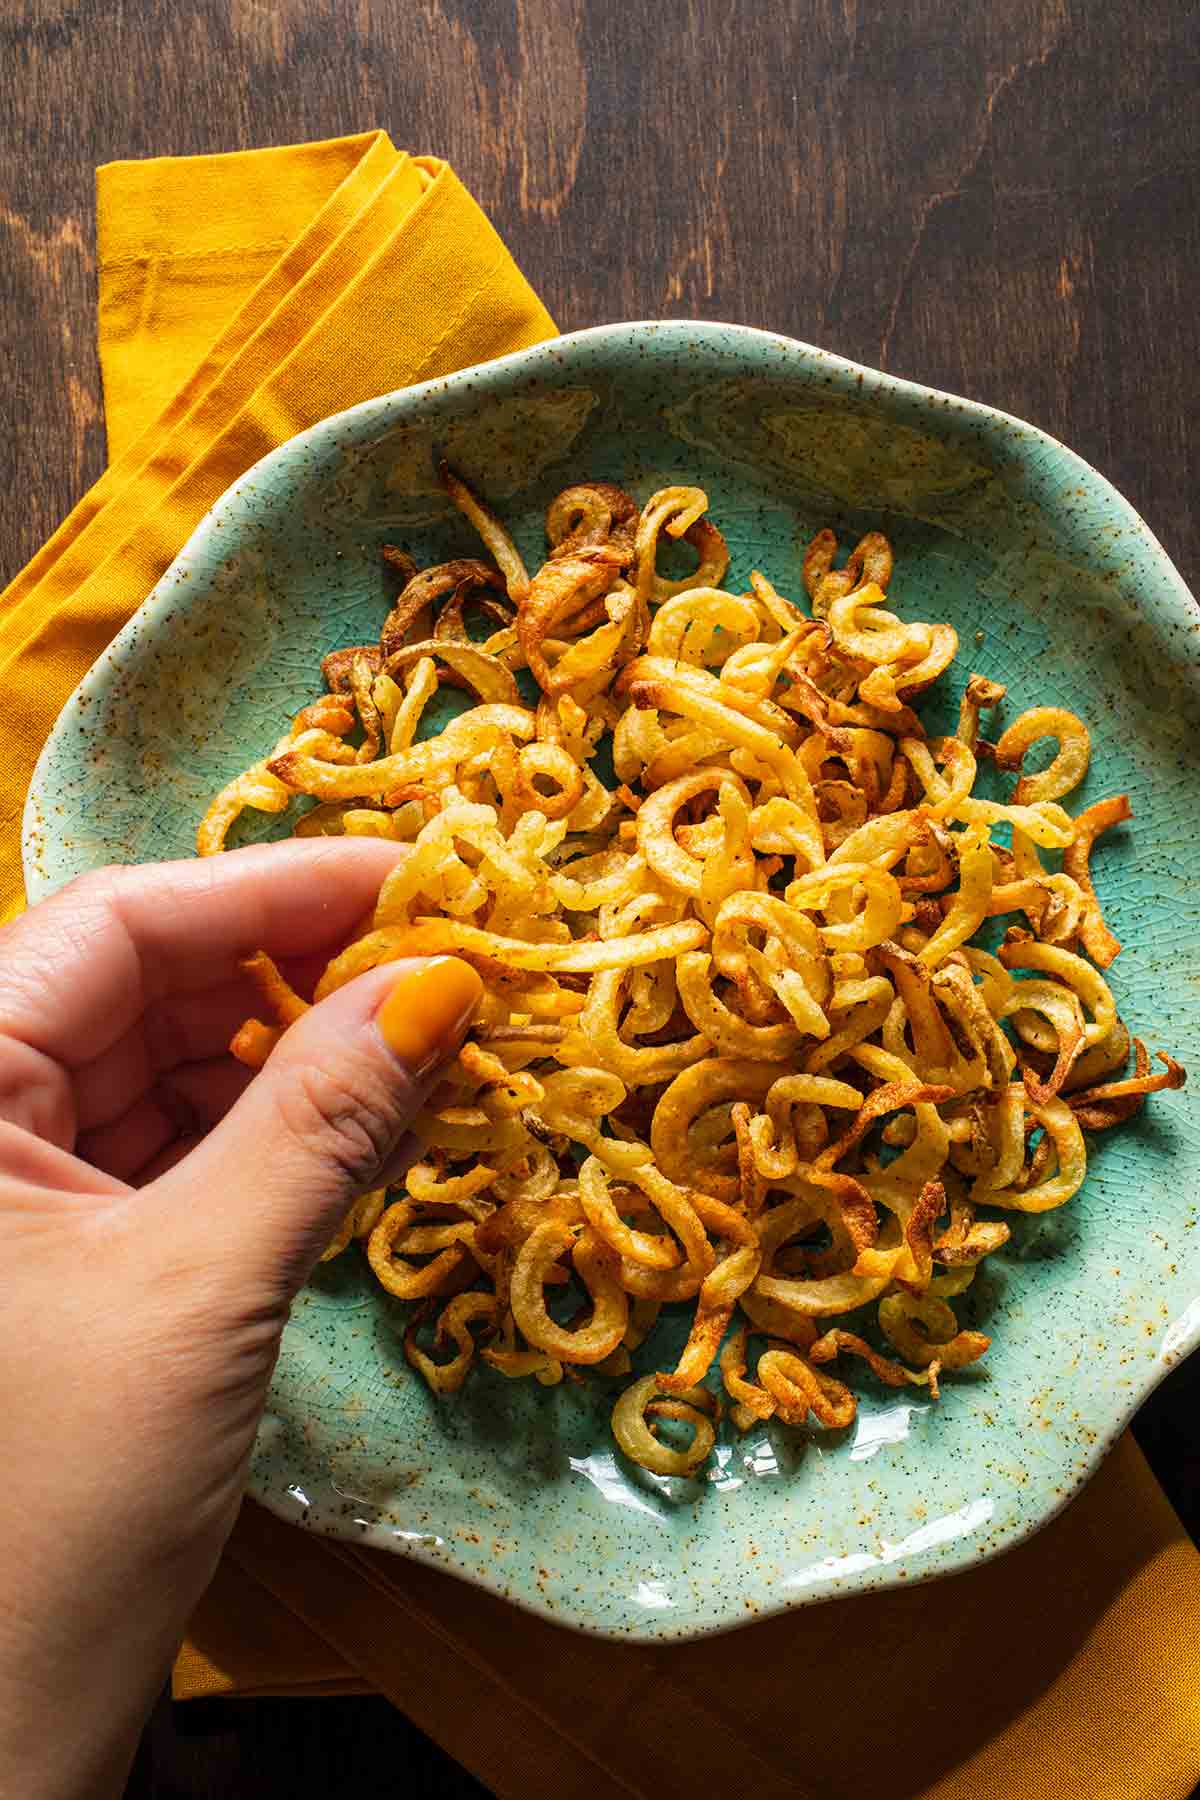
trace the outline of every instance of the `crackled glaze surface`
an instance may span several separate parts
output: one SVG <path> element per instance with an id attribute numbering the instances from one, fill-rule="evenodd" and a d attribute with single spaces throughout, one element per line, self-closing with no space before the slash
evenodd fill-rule
<path id="1" fill-rule="evenodd" d="M 1128 790 L 1137 816 L 1096 858 L 1107 910 L 1127 948 L 1112 971 L 1119 1006 L 1151 1043 L 1200 1064 L 1200 616 L 1164 553 L 1125 502 L 1073 453 L 1017 420 L 859 368 L 791 341 L 730 326 L 672 323 L 604 327 L 353 409 L 284 446 L 231 488 L 65 709 L 36 772 L 25 819 L 25 866 L 31 899 L 91 865 L 190 854 L 195 822 L 214 788 L 261 753 L 318 686 L 318 657 L 337 644 L 374 638 L 386 603 L 377 545 L 399 540 L 425 561 L 470 549 L 470 533 L 446 507 L 431 473 L 434 445 L 478 482 L 536 557 L 544 500 L 571 479 L 608 476 L 644 496 L 669 480 L 701 481 L 733 549 L 732 587 L 761 565 L 785 592 L 799 589 L 799 548 L 815 527 L 883 528 L 897 548 L 894 600 L 904 615 L 950 619 L 962 639 L 959 668 L 925 716 L 946 725 L 971 667 L 1009 683 L 1011 708 L 1061 701 L 1091 722 L 1096 750 L 1082 799 Z M 1199 1136 L 1189 1090 L 1153 1105 L 1133 1128 L 1094 1145 L 1086 1190 L 1063 1212 L 1018 1221 L 1011 1247 L 988 1261 L 962 1312 L 995 1336 L 987 1363 L 948 1382 L 941 1406 L 867 1385 L 856 1424 L 842 1435 L 769 1427 L 723 1441 L 704 1481 L 673 1484 L 625 1467 L 613 1452 L 604 1404 L 588 1386 L 548 1390 L 482 1373 L 455 1402 L 437 1401 L 403 1362 L 396 1305 L 370 1285 L 354 1252 L 319 1271 L 294 1308 L 250 1475 L 251 1492 L 279 1514 L 311 1529 L 418 1555 L 562 1622 L 614 1635 L 666 1639 L 717 1630 L 790 1605 L 952 1572 L 1011 1545 L 1051 1517 L 1089 1475 L 1140 1399 L 1200 1338 Z M 648 1367 L 671 1354 L 669 1324 Z M 252 834 L 278 835 L 279 821 L 262 819 Z"/>

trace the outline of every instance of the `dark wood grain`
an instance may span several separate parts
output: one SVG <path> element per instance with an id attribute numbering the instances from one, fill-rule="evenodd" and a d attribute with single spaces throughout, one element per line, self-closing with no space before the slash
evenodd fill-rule
<path id="1" fill-rule="evenodd" d="M 1194 586 L 1200 574 L 1200 512 L 1195 499 L 1199 345 L 1200 216 L 1193 202 L 1200 138 L 1193 80 L 1200 30 L 1188 0 L 998 0 L 965 9 L 934 0 L 891 6 L 845 0 L 661 0 L 652 9 L 599 0 L 323 0 L 15 0 L 0 22 L 0 583 L 19 568 L 104 466 L 101 400 L 94 342 L 93 165 L 111 158 L 220 150 L 387 126 L 398 144 L 447 155 L 488 210 L 564 329 L 625 317 L 703 315 L 764 325 L 1025 416 L 1072 444 L 1130 496 Z M 481 1791 L 369 1701 L 197 1708 L 181 1724 L 164 1711 L 147 1740 L 134 1790 L 149 1796 Z M 1184 1368 L 1144 1410 L 1140 1432 L 1166 1486 L 1196 1528 L 1198 1379 Z M 347 1746 L 374 1740 L 379 1760 L 350 1780 Z"/>
<path id="2" fill-rule="evenodd" d="M 35 1 L 0 23 L 0 406 L 0 570 L 14 572 L 102 468 L 103 438 L 93 330 L 93 164 L 110 158 L 221 149 L 387 126 L 399 143 L 446 154 L 489 210 L 564 329 L 621 317 L 692 314 L 758 323 L 1011 410 L 1068 440 L 1126 491 L 1191 578 L 1200 570 L 1200 524 L 1192 492 L 1200 352 L 1200 215 L 1191 200 L 1200 143 L 1192 71 L 1200 37 L 1188 0 L 1128 0 L 1104 8 L 1066 0 L 1004 0 L 963 10 L 932 0 L 895 8 L 851 0 L 663 0 L 653 9 L 571 0 L 423 0 L 355 6 L 343 0 Z"/>

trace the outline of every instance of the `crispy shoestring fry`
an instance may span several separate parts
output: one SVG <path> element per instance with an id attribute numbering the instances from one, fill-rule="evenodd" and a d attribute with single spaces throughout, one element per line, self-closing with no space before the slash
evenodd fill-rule
<path id="1" fill-rule="evenodd" d="M 1118 795 L 1094 804 L 1076 817 L 1074 840 L 1064 851 L 1063 870 L 1083 891 L 1087 900 L 1087 911 L 1080 933 L 1082 943 L 1088 954 L 1102 967 L 1109 967 L 1121 950 L 1120 943 L 1105 922 L 1091 877 L 1090 856 L 1096 838 L 1116 824 L 1130 820 L 1133 816 L 1127 795 Z"/>
<path id="2" fill-rule="evenodd" d="M 930 1387 L 936 1398 L 936 1371 L 936 1365 L 932 1362 L 919 1372 L 908 1369 L 888 1358 L 882 1356 L 856 1334 L 837 1328 L 829 1329 L 814 1343 L 809 1352 L 809 1360 L 814 1363 L 824 1363 L 832 1361 L 843 1351 L 860 1356 L 868 1365 L 876 1378 L 888 1386 L 899 1387 L 907 1384 Z"/>
<path id="3" fill-rule="evenodd" d="M 1057 740 L 1059 749 L 1051 764 L 1038 774 L 1020 777 L 1013 795 L 1014 803 L 1021 804 L 1060 799 L 1078 785 L 1086 773 L 1090 759 L 1090 734 L 1082 721 L 1065 709 L 1054 707 L 1037 707 L 1023 714 L 1007 728 L 994 747 L 996 767 L 1008 771 L 1019 771 L 1024 757 L 1033 744 L 1046 736 Z"/>
<path id="4" fill-rule="evenodd" d="M 493 1327 L 500 1307 L 496 1295 L 478 1292 L 464 1292 L 453 1297 L 438 1316 L 435 1335 L 435 1347 L 453 1341 L 457 1353 L 449 1360 L 441 1363 L 428 1355 L 417 1343 L 417 1332 L 421 1319 L 421 1309 L 415 1312 L 404 1335 L 404 1352 L 409 1363 L 418 1370 L 435 1393 L 450 1394 L 458 1392 L 464 1383 L 477 1348 L 470 1327 L 475 1323 Z"/>
<path id="5" fill-rule="evenodd" d="M 278 756 L 293 755 L 304 761 L 311 750 L 323 749 L 325 766 L 334 767 L 341 763 L 354 763 L 356 753 L 339 741 L 354 724 L 354 715 L 332 696 L 301 711 L 290 729 L 268 756 L 231 780 L 213 799 L 197 829 L 197 854 L 203 856 L 222 852 L 228 831 L 247 808 L 270 814 L 285 812 L 294 794 L 290 785 L 270 771 L 269 764 Z"/>
<path id="6" fill-rule="evenodd" d="M 959 1368 L 979 1359 L 988 1349 L 990 1340 L 983 1333 L 960 1329 L 956 1316 L 946 1300 L 899 1291 L 886 1297 L 879 1306 L 879 1322 L 883 1333 L 906 1361 L 926 1370 L 936 1362 L 940 1370 Z"/>
<path id="7" fill-rule="evenodd" d="M 1177 1062 L 1164 1052 L 1158 1052 L 1158 1057 L 1166 1066 L 1164 1073 L 1151 1075 L 1149 1055 L 1141 1039 L 1134 1041 L 1135 1057 L 1134 1077 L 1070 1093 L 1069 1103 L 1080 1126 L 1086 1130 L 1101 1131 L 1126 1122 L 1141 1110 L 1149 1093 L 1184 1086 L 1186 1073 Z"/>
<path id="8" fill-rule="evenodd" d="M 529 579 L 523 563 L 507 531 L 460 477 L 444 461 L 439 464 L 438 474 L 443 486 L 454 503 L 474 527 L 505 577 L 509 596 L 515 602 L 519 602 L 528 590 Z"/>
<path id="9" fill-rule="evenodd" d="M 821 1425 L 829 1429 L 843 1429 L 854 1421 L 857 1411 L 855 1397 L 844 1384 L 814 1367 L 806 1356 L 775 1345 L 760 1356 L 757 1371 L 759 1381 L 775 1403 L 776 1415 L 786 1424 L 803 1425 L 811 1412 Z"/>
<path id="10" fill-rule="evenodd" d="M 857 1402 L 831 1363 L 939 1394 L 939 1377 L 983 1356 L 989 1339 L 960 1321 L 952 1304 L 1010 1235 L 1003 1214 L 1065 1205 L 1086 1177 L 1087 1133 L 1115 1128 L 1186 1076 L 1175 1060 L 1132 1039 L 1102 973 L 1121 948 L 1100 910 L 1089 863 L 1096 839 L 1131 813 L 1122 794 L 1070 815 L 1061 804 L 1087 774 L 1091 745 L 1085 723 L 1061 706 L 1034 706 L 986 744 L 979 726 L 1006 690 L 980 673 L 968 679 L 953 737 L 928 737 L 912 702 L 952 661 L 958 640 L 948 624 L 907 620 L 896 604 L 888 540 L 868 532 L 840 566 L 834 534 L 818 532 L 803 560 L 807 613 L 754 570 L 747 591 L 725 586 L 730 554 L 697 486 L 665 486 L 643 505 L 605 481 L 573 484 L 547 506 L 548 558 L 531 573 L 499 518 L 444 464 L 441 483 L 486 550 L 419 570 L 400 549 L 381 551 L 400 582 L 376 643 L 333 649 L 320 665 L 328 691 L 302 710 L 270 753 L 222 787 L 199 825 L 198 853 L 218 854 L 243 809 L 279 814 L 306 795 L 296 835 L 378 835 L 396 843 L 396 861 L 371 912 L 327 963 L 314 1000 L 389 959 L 449 954 L 469 959 L 485 984 L 474 1024 L 412 1126 L 420 1151 L 400 1191 L 371 1190 L 350 1208 L 323 1257 L 343 1256 L 358 1239 L 381 1286 L 412 1307 L 402 1342 L 407 1361 L 439 1396 L 457 1394 L 477 1363 L 508 1380 L 617 1382 L 611 1429 L 624 1456 L 660 1477 L 702 1474 L 728 1397 L 733 1425 L 848 1426 Z M 233 1056 L 258 1069 L 311 1004 L 265 951 L 242 962 L 257 1008 L 232 1039 Z M 1008 801 L 974 793 L 979 759 L 1018 777 Z M 674 538 L 691 546 L 698 567 L 680 580 L 660 574 L 660 550 Z M 686 1309 L 678 1353 L 664 1357 L 654 1329 L 662 1307 Z M 458 690 L 462 712 L 429 730 L 439 686 Z M 993 917 L 1011 925 L 997 955 L 971 941 Z M 1024 773 L 1040 740 L 1054 746 L 1048 766 Z"/>
<path id="11" fill-rule="evenodd" d="M 959 721 L 955 734 L 974 754 L 978 747 L 981 712 L 997 707 L 1005 697 L 1007 691 L 1005 686 L 986 677 L 972 674 L 968 680 L 960 705 Z"/>
<path id="12" fill-rule="evenodd" d="M 515 1324 L 529 1345 L 567 1363 L 593 1364 L 601 1361 L 620 1345 L 628 1323 L 628 1298 L 618 1279 L 619 1259 L 596 1234 L 586 1232 L 576 1240 L 571 1227 L 553 1218 L 537 1226 L 520 1247 L 512 1273 L 510 1303 Z M 592 1299 L 592 1314 L 587 1324 L 577 1329 L 564 1328 L 553 1321 L 546 1308 L 543 1290 L 549 1270 L 568 1252 L 572 1252 L 576 1272 Z"/>
<path id="13" fill-rule="evenodd" d="M 385 1207 L 387 1190 L 380 1188 L 362 1195 L 349 1209 L 333 1239 L 327 1245 L 320 1258 L 322 1262 L 331 1260 L 342 1252 L 352 1240 L 369 1238 Z"/>
<path id="14" fill-rule="evenodd" d="M 716 1442 L 712 1416 L 719 1413 L 719 1402 L 709 1388 L 691 1387 L 670 1401 L 660 1401 L 655 1397 L 662 1392 L 657 1376 L 649 1374 L 633 1382 L 618 1399 L 612 1417 L 613 1434 L 620 1449 L 637 1465 L 660 1475 L 693 1476 L 707 1460 Z M 662 1442 L 653 1422 L 660 1418 L 674 1419 L 692 1427 L 692 1441 L 686 1449 L 673 1449 Z"/>

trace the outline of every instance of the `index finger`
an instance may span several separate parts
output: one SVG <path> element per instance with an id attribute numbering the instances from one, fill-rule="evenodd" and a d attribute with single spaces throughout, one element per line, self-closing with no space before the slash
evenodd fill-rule
<path id="1" fill-rule="evenodd" d="M 233 976 L 239 959 L 260 947 L 279 957 L 329 949 L 342 942 L 374 902 L 383 881 L 401 853 L 399 846 L 368 839 L 312 839 L 257 846 L 202 859 L 103 870 L 83 876 L 0 932 L 0 1032 L 14 1036 L 70 1067 L 98 1056 L 136 1023 L 149 1003 L 168 993 L 202 989 Z"/>

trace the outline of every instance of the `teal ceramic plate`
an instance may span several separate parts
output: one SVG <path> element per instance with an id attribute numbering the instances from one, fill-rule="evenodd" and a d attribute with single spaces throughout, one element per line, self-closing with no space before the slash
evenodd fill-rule
<path id="1" fill-rule="evenodd" d="M 1137 819 L 1097 856 L 1107 912 L 1127 947 L 1112 971 L 1120 1008 L 1151 1042 L 1200 1065 L 1200 615 L 1163 551 L 1125 501 L 1077 456 L 1035 429 L 984 407 L 895 380 L 777 336 L 712 323 L 606 326 L 354 408 L 283 446 L 227 492 L 64 710 L 36 771 L 25 821 L 25 871 L 34 900 L 88 866 L 190 855 L 195 823 L 214 788 L 259 755 L 318 686 L 318 658 L 332 646 L 374 638 L 386 603 L 377 546 L 398 539 L 426 562 L 473 548 L 431 477 L 434 444 L 481 486 L 536 559 L 546 498 L 584 475 L 613 478 L 643 497 L 669 481 L 701 482 L 732 548 L 735 589 L 757 564 L 795 593 L 801 543 L 825 523 L 846 537 L 880 526 L 898 552 L 893 596 L 904 615 L 952 621 L 962 641 L 961 666 L 933 708 L 946 721 L 972 667 L 1009 683 L 1011 708 L 1060 701 L 1091 721 L 1096 750 L 1082 799 L 1129 791 Z M 692 1637 L 798 1604 L 958 1571 L 1015 1543 L 1051 1518 L 1085 1481 L 1145 1394 L 1200 1338 L 1199 1138 L 1189 1090 L 1152 1104 L 1132 1128 L 1094 1144 L 1086 1190 L 1063 1211 L 1018 1221 L 1013 1245 L 988 1261 L 963 1314 L 995 1338 L 986 1363 L 947 1382 L 942 1404 L 867 1386 L 856 1425 L 841 1435 L 769 1427 L 723 1440 L 705 1481 L 680 1486 L 633 1471 L 615 1456 L 603 1403 L 588 1386 L 549 1390 L 482 1372 L 456 1401 L 437 1401 L 403 1362 L 397 1313 L 350 1253 L 322 1270 L 294 1307 L 251 1471 L 250 1492 L 281 1516 L 312 1530 L 400 1551 L 457 1573 L 564 1624 L 642 1640 Z"/>

